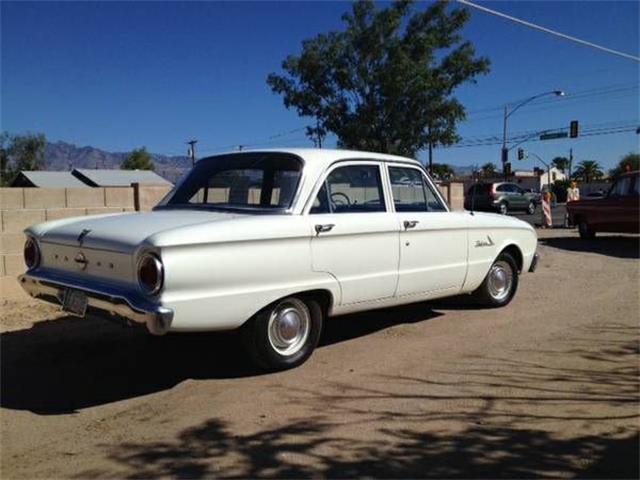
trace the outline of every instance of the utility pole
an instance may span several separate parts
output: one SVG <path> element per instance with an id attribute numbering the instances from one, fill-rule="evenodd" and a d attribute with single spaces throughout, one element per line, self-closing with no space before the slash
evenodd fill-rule
<path id="1" fill-rule="evenodd" d="M 428 147 L 428 167 L 429 175 L 433 177 L 433 151 L 432 132 L 432 128 L 429 124 L 427 128 L 429 140 Z"/>
<path id="2" fill-rule="evenodd" d="M 574 149 L 570 148 L 569 163 L 569 179 L 571 179 L 572 172 L 573 154 L 573 150 Z"/>
<path id="3" fill-rule="evenodd" d="M 198 141 L 197 139 L 193 139 L 187 142 L 186 143 L 191 146 L 190 147 L 188 151 L 188 153 L 192 161 L 192 168 L 195 164 L 196 158 L 196 155 L 195 146 Z"/>
<path id="4" fill-rule="evenodd" d="M 316 127 L 317 141 L 317 145 L 319 149 L 322 149 L 322 139 L 319 124 L 319 119 L 316 119 Z"/>

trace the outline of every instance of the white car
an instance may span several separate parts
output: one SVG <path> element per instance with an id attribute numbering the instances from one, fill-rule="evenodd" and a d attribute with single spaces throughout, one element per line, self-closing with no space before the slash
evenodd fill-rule
<path id="1" fill-rule="evenodd" d="M 24 255 L 28 271 L 18 279 L 31 296 L 62 304 L 63 310 L 81 317 L 88 313 L 104 313 L 145 326 L 153 334 L 240 329 L 249 354 L 264 368 L 275 370 L 303 364 L 317 345 L 325 317 L 473 292 L 481 304 L 495 308 L 508 304 L 516 292 L 519 273 L 535 270 L 537 237 L 531 225 L 510 217 L 464 211 L 451 211 L 419 162 L 402 157 L 354 151 L 294 149 L 230 153 L 201 159 L 152 212 L 103 215 L 51 221 L 28 228 Z"/>

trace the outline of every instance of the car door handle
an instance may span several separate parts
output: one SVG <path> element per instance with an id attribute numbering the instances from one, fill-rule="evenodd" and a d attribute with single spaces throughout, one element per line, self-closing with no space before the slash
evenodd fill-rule
<path id="1" fill-rule="evenodd" d="M 316 224 L 315 227 L 316 234 L 324 233 L 330 231 L 334 228 L 335 224 Z"/>
<path id="2" fill-rule="evenodd" d="M 420 221 L 411 220 L 413 221 L 405 220 L 403 223 L 405 230 L 413 228 L 415 228 L 419 222 Z"/>

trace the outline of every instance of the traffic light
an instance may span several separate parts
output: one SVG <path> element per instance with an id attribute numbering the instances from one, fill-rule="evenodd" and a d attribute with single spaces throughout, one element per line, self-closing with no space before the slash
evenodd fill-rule
<path id="1" fill-rule="evenodd" d="M 576 120 L 570 122 L 570 138 L 577 138 L 579 134 L 579 122 Z"/>
<path id="2" fill-rule="evenodd" d="M 518 160 L 523 160 L 525 156 L 525 153 L 523 149 L 522 148 L 518 148 L 517 152 L 517 156 Z"/>
<path id="3" fill-rule="evenodd" d="M 504 172 L 506 176 L 510 176 L 512 173 L 511 167 L 511 163 L 510 162 L 506 162 L 504 168 Z"/>

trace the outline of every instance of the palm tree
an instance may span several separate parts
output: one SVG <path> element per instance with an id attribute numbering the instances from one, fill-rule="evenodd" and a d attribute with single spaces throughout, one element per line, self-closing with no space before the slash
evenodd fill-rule
<path id="1" fill-rule="evenodd" d="M 591 180 L 601 178 L 604 174 L 601 167 L 597 161 L 593 160 L 584 160 L 578 164 L 576 169 L 574 173 L 574 177 L 583 179 L 586 183 L 590 183 Z"/>
<path id="2" fill-rule="evenodd" d="M 496 175 L 497 170 L 495 164 L 494 164 L 490 162 L 485 164 L 481 167 L 482 176 L 485 177 L 492 177 Z"/>

